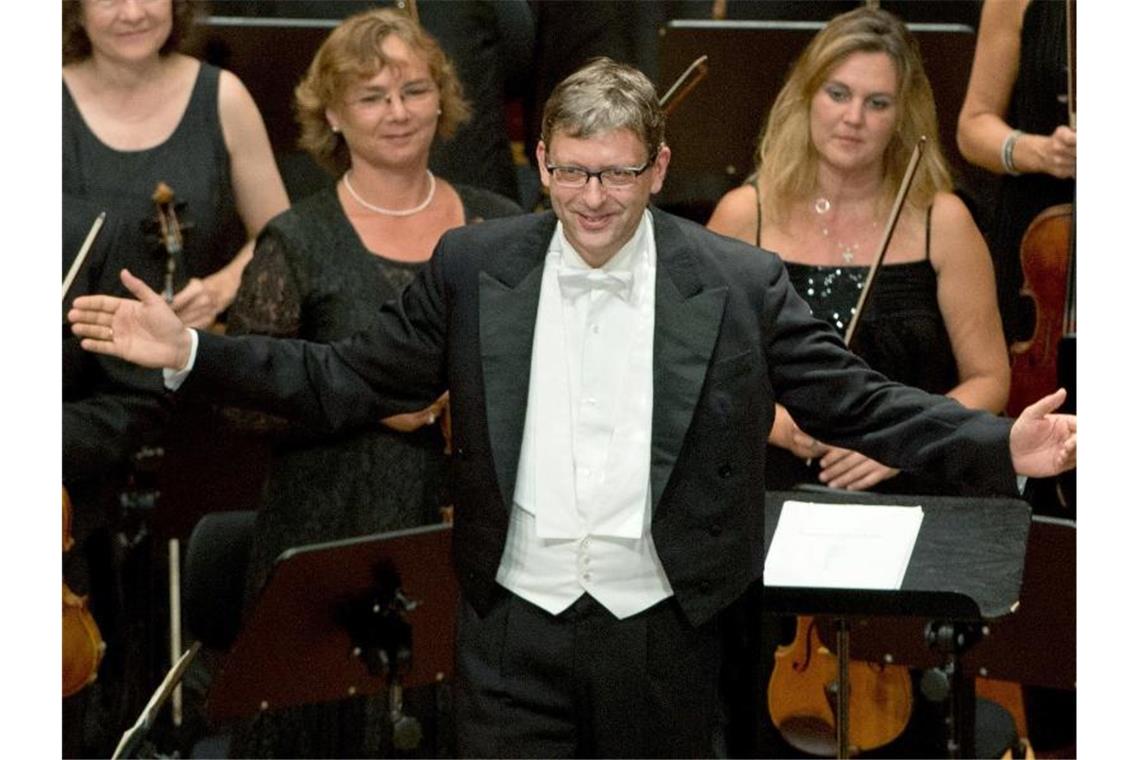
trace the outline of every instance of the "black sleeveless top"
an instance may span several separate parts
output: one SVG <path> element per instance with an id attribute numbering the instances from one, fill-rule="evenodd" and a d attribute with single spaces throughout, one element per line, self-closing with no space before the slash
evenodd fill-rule
<path id="1" fill-rule="evenodd" d="M 937 275 L 930 261 L 931 209 L 927 209 L 925 258 L 918 261 L 881 265 L 850 346 L 868 365 L 891 379 L 932 393 L 945 394 L 958 384 L 957 367 L 948 335 L 937 300 Z M 784 262 L 790 280 L 797 293 L 807 302 L 814 316 L 827 322 L 842 335 L 846 331 L 869 270 L 868 266 L 824 266 Z M 769 447 L 766 486 L 773 490 L 785 490 L 803 482 L 818 485 L 818 467 L 807 468 L 803 461 L 781 448 Z M 874 491 L 900 493 L 951 493 L 956 491 L 950 485 L 931 482 L 911 473 L 904 472 L 875 486 Z M 759 205 L 757 219 L 757 245 L 760 237 Z"/>
<path id="2" fill-rule="evenodd" d="M 176 263 L 175 286 L 177 291 L 191 276 L 200 277 L 213 273 L 229 262 L 245 241 L 245 231 L 237 212 L 233 195 L 229 155 L 225 145 L 218 109 L 219 68 L 202 63 L 183 117 L 167 140 L 155 147 L 137 151 L 120 151 L 107 146 L 89 129 L 64 82 L 62 120 L 63 214 L 79 213 L 94 206 L 108 211 L 108 223 L 123 229 L 123 246 L 127 249 L 122 262 L 157 291 L 162 289 L 166 258 L 154 235 L 155 207 L 151 197 L 159 180 L 174 190 L 179 217 L 184 227 L 184 260 Z M 84 220 L 84 230 L 91 220 Z"/>

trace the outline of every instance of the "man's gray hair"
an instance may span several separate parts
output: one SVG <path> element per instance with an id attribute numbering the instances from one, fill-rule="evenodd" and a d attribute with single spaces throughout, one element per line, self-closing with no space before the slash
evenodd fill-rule
<path id="1" fill-rule="evenodd" d="M 558 84 L 546 102 L 543 114 L 541 136 L 548 149 L 556 131 L 575 138 L 586 138 L 620 129 L 629 129 L 641 138 L 651 159 L 655 157 L 664 140 L 665 115 L 659 105 L 655 86 L 640 70 L 601 56 L 592 60 Z"/>

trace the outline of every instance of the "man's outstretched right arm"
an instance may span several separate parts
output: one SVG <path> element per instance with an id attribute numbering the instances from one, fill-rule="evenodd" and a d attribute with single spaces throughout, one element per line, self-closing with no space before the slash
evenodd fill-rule
<path id="1" fill-rule="evenodd" d="M 199 355 L 181 391 L 232 405 L 253 408 L 301 421 L 312 429 L 332 431 L 375 424 L 382 416 L 421 409 L 442 392 L 441 354 L 432 341 L 402 341 L 409 331 L 401 308 L 388 318 L 391 331 L 380 330 L 331 345 L 258 336 L 231 338 L 188 330 L 160 296 L 128 272 L 121 273 L 124 284 L 138 301 L 94 295 L 77 299 L 68 316 L 85 349 L 117 357 L 148 367 L 185 370 L 196 336 Z"/>

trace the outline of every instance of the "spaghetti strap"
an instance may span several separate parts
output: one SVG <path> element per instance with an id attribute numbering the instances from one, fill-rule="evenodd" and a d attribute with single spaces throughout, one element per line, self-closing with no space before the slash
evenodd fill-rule
<path id="1" fill-rule="evenodd" d="M 756 233 L 755 244 L 757 248 L 761 247 L 761 200 L 759 184 L 759 177 L 758 174 L 753 177 L 752 185 L 756 193 Z"/>
<path id="2" fill-rule="evenodd" d="M 927 208 L 926 217 L 925 242 L 925 259 L 930 260 L 931 234 L 931 223 L 933 204 Z"/>

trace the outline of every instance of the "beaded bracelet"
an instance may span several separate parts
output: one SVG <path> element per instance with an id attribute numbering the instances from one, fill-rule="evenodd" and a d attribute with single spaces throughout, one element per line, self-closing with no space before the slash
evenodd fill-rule
<path id="1" fill-rule="evenodd" d="M 1007 174 L 1015 176 L 1021 174 L 1014 165 L 1013 156 L 1014 147 L 1017 140 L 1024 133 L 1020 130 L 1014 128 L 1007 136 L 1002 144 L 1001 153 L 1001 163 L 1004 170 Z"/>

